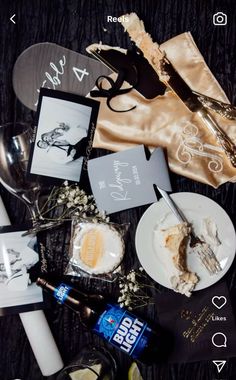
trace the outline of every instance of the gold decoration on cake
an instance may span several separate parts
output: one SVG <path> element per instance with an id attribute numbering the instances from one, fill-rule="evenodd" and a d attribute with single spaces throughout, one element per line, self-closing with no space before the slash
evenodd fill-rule
<path id="1" fill-rule="evenodd" d="M 91 268 L 95 268 L 99 263 L 103 254 L 104 248 L 104 240 L 102 235 L 100 231 L 94 228 L 87 232 L 84 236 L 81 245 L 81 250 L 80 257 L 83 262 L 88 266 Z"/>
<path id="2" fill-rule="evenodd" d="M 124 241 L 122 235 L 114 228 L 111 225 L 103 223 L 81 222 L 76 227 L 73 234 L 72 244 L 71 261 L 73 265 L 77 266 L 84 271 L 91 274 L 100 274 L 109 273 L 116 269 L 122 260 L 124 253 Z"/>

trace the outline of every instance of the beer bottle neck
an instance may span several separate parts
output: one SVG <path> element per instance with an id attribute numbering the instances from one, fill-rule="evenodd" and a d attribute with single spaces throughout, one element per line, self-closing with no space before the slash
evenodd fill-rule
<path id="1" fill-rule="evenodd" d="M 56 284 L 56 286 L 53 284 L 44 279 L 40 278 L 38 278 L 36 282 L 38 286 L 42 287 L 46 291 L 51 294 L 57 299 L 59 303 L 64 303 L 68 306 L 75 308 L 76 311 L 80 305 L 82 306 L 86 305 L 86 301 L 87 297 L 86 294 L 83 293 L 77 290 L 76 290 L 69 286 L 64 284 Z"/>
<path id="2" fill-rule="evenodd" d="M 65 284 L 59 284 L 55 286 L 51 283 L 44 279 L 38 278 L 36 282 L 37 284 L 47 291 L 57 299 L 59 303 L 64 304 L 80 314 L 82 320 L 86 320 L 92 323 L 99 315 L 104 309 L 106 303 L 104 299 L 101 295 L 88 295 L 84 293 Z"/>

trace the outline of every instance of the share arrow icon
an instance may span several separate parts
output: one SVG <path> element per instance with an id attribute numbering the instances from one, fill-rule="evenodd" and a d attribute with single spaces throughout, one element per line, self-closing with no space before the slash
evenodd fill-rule
<path id="1" fill-rule="evenodd" d="M 216 365 L 218 373 L 219 373 L 221 372 L 223 368 L 226 363 L 226 360 L 216 360 L 212 362 Z"/>

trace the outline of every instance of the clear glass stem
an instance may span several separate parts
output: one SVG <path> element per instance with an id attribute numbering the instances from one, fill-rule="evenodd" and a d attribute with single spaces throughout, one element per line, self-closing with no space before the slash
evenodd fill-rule
<path id="1" fill-rule="evenodd" d="M 35 204 L 27 204 L 30 215 L 30 218 L 34 227 L 35 226 L 38 224 L 39 220 L 43 220 L 42 215 L 41 217 L 38 205 L 38 202 L 33 203 Z"/>
<path id="2" fill-rule="evenodd" d="M 21 199 L 23 200 L 26 205 L 28 210 L 30 214 L 30 218 L 34 227 L 39 224 L 40 221 L 44 221 L 44 219 L 41 214 L 40 212 L 38 198 L 38 194 L 36 194 L 33 198 L 33 200 L 31 201 L 28 196 L 27 198 L 23 196 Z"/>

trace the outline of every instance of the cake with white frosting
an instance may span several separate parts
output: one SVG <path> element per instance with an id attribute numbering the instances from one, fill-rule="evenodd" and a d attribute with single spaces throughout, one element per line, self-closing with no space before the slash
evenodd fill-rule
<path id="1" fill-rule="evenodd" d="M 124 243 L 121 234 L 114 228 L 111 225 L 103 223 L 83 223 L 83 224 L 75 228 L 74 237 L 72 247 L 72 258 L 71 262 L 75 265 L 79 266 L 81 269 L 91 274 L 102 274 L 111 272 L 119 266 L 124 254 Z"/>

